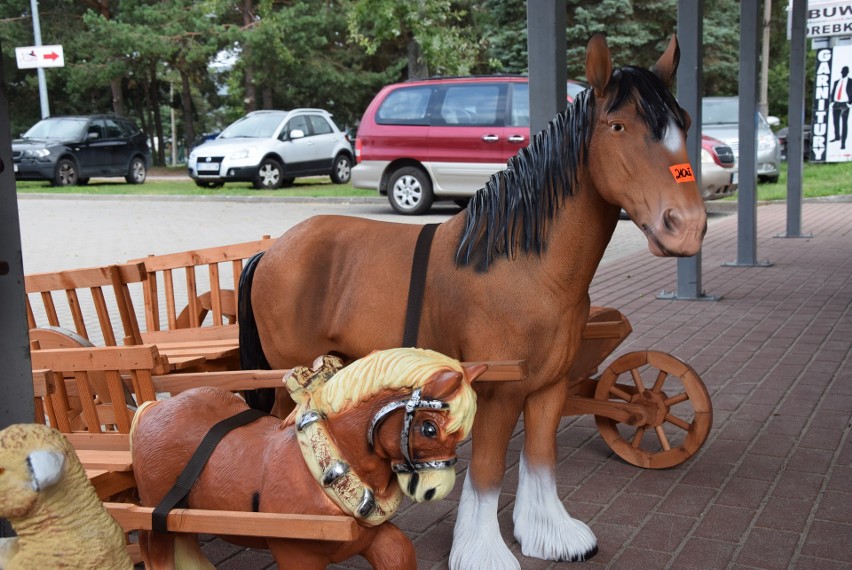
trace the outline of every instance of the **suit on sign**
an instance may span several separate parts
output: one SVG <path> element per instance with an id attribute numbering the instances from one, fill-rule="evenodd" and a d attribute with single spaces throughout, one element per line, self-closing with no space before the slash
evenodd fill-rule
<path id="1" fill-rule="evenodd" d="M 848 132 L 848 121 L 850 105 L 852 102 L 852 78 L 849 77 L 849 70 L 848 66 L 844 66 L 841 70 L 841 78 L 835 81 L 832 85 L 831 94 L 832 114 L 833 118 L 834 136 L 830 142 L 841 141 L 841 149 L 845 149 Z"/>

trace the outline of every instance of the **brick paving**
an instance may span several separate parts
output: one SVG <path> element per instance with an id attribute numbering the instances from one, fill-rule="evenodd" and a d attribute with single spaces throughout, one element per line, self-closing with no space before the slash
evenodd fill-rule
<path id="1" fill-rule="evenodd" d="M 721 265 L 735 260 L 737 223 L 734 215 L 712 222 L 703 251 L 703 286 L 707 293 L 722 298 L 717 302 L 658 301 L 657 294 L 677 283 L 674 261 L 654 258 L 646 251 L 619 256 L 601 266 L 591 288 L 592 303 L 616 307 L 628 317 L 635 331 L 615 353 L 649 349 L 668 352 L 691 364 L 706 383 L 714 408 L 714 425 L 707 442 L 686 464 L 667 470 L 643 470 L 627 464 L 609 451 L 590 416 L 565 417 L 559 431 L 558 490 L 571 515 L 587 522 L 599 538 L 599 554 L 585 565 L 610 568 L 775 568 L 828 569 L 852 567 L 852 420 L 852 308 L 852 203 L 806 203 L 803 208 L 803 230 L 814 234 L 813 238 L 775 239 L 786 228 L 783 204 L 758 207 L 758 258 L 772 261 L 771 267 L 733 267 Z M 446 568 L 461 483 L 471 447 L 463 444 L 456 488 L 446 501 L 432 505 L 405 505 L 393 519 L 416 544 L 420 568 Z M 499 516 L 502 534 L 525 569 L 564 568 L 569 565 L 524 558 L 512 537 L 511 517 L 524 422 L 520 423 L 511 444 Z M 269 569 L 275 564 L 267 552 L 241 549 L 207 536 L 204 549 L 218 569 Z M 365 560 L 353 559 L 335 568 L 367 568 Z"/>
<path id="2" fill-rule="evenodd" d="M 571 514 L 589 523 L 599 539 L 599 553 L 586 566 L 612 568 L 696 568 L 835 569 L 852 567 L 852 444 L 850 437 L 852 406 L 852 244 L 851 203 L 805 203 L 803 210 L 803 231 L 815 234 L 812 238 L 782 239 L 773 237 L 785 231 L 786 210 L 782 204 L 758 207 L 758 258 L 772 262 L 770 267 L 722 267 L 736 258 L 736 217 L 732 216 L 711 225 L 703 252 L 703 283 L 706 293 L 721 297 L 717 302 L 658 301 L 657 293 L 676 284 L 675 263 L 638 253 L 602 265 L 591 287 L 593 303 L 616 307 L 628 316 L 635 330 L 614 356 L 632 350 L 654 349 L 672 353 L 692 365 L 706 384 L 714 405 L 714 425 L 706 444 L 686 464 L 667 470 L 643 470 L 627 464 L 612 453 L 597 432 L 593 417 L 566 417 L 560 426 L 559 491 Z M 457 489 L 442 504 L 405 506 L 393 519 L 416 543 L 420 568 L 446 568 L 464 461 L 460 461 Z M 570 565 L 524 558 L 512 538 L 511 515 L 523 430 L 521 421 L 511 446 L 499 516 L 502 534 L 525 569 L 566 568 Z M 275 567 L 267 553 L 243 551 L 214 540 L 205 545 L 220 569 Z M 353 559 L 335 568 L 368 568 L 364 559 Z M 469 456 L 469 442 L 461 450 L 463 458 Z"/>

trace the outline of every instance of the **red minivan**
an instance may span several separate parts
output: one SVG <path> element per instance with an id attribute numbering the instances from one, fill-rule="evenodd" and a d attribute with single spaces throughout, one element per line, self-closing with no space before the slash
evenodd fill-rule
<path id="1" fill-rule="evenodd" d="M 529 95 L 528 78 L 524 76 L 484 76 L 419 80 L 385 86 L 368 106 L 359 127 L 356 140 L 356 165 L 352 171 L 352 185 L 357 188 L 376 189 L 387 196 L 392 207 L 401 214 L 424 214 L 435 200 L 453 199 L 462 204 L 486 183 L 491 174 L 505 168 L 508 160 L 529 142 Z M 585 88 L 586 84 L 570 81 L 568 87 L 568 101 Z"/>

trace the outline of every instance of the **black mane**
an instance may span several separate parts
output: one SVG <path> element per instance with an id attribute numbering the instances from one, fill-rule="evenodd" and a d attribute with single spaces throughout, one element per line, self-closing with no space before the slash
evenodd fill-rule
<path id="1" fill-rule="evenodd" d="M 467 207 L 465 224 L 456 253 L 456 264 L 474 266 L 485 272 L 497 257 L 515 258 L 518 248 L 527 253 L 540 254 L 546 247 L 546 239 L 551 221 L 565 199 L 573 195 L 578 184 L 580 166 L 586 164 L 593 129 L 590 123 L 594 116 L 595 98 L 591 88 L 582 92 L 540 132 L 535 135 L 529 145 L 509 160 L 507 168 L 492 175 L 484 187 L 472 197 Z M 607 113 L 633 100 L 655 140 L 661 140 L 672 114 L 680 129 L 685 127 L 685 114 L 659 78 L 648 70 L 630 66 L 615 71 L 608 88 L 617 90 Z"/>

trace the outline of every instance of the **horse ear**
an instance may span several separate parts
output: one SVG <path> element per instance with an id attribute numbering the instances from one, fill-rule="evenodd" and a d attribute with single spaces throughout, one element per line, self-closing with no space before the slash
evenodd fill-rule
<path id="1" fill-rule="evenodd" d="M 469 382 L 473 382 L 480 376 L 488 369 L 488 365 L 483 363 L 477 364 L 462 364 L 463 369 L 465 372 L 465 376 Z"/>
<path id="2" fill-rule="evenodd" d="M 463 381 L 463 374 L 454 370 L 444 370 L 446 371 L 436 373 L 431 381 L 424 385 L 424 396 L 431 399 L 442 400 L 447 399 L 458 390 Z"/>
<path id="3" fill-rule="evenodd" d="M 590 38 L 587 48 L 585 68 L 587 80 L 594 89 L 595 96 L 599 97 L 602 96 L 610 80 L 612 73 L 612 64 L 610 51 L 603 34 L 597 33 Z"/>
<path id="4" fill-rule="evenodd" d="M 673 34 L 667 48 L 656 63 L 652 68 L 652 72 L 660 78 L 667 88 L 671 88 L 672 82 L 679 63 L 680 52 L 676 34 Z"/>

